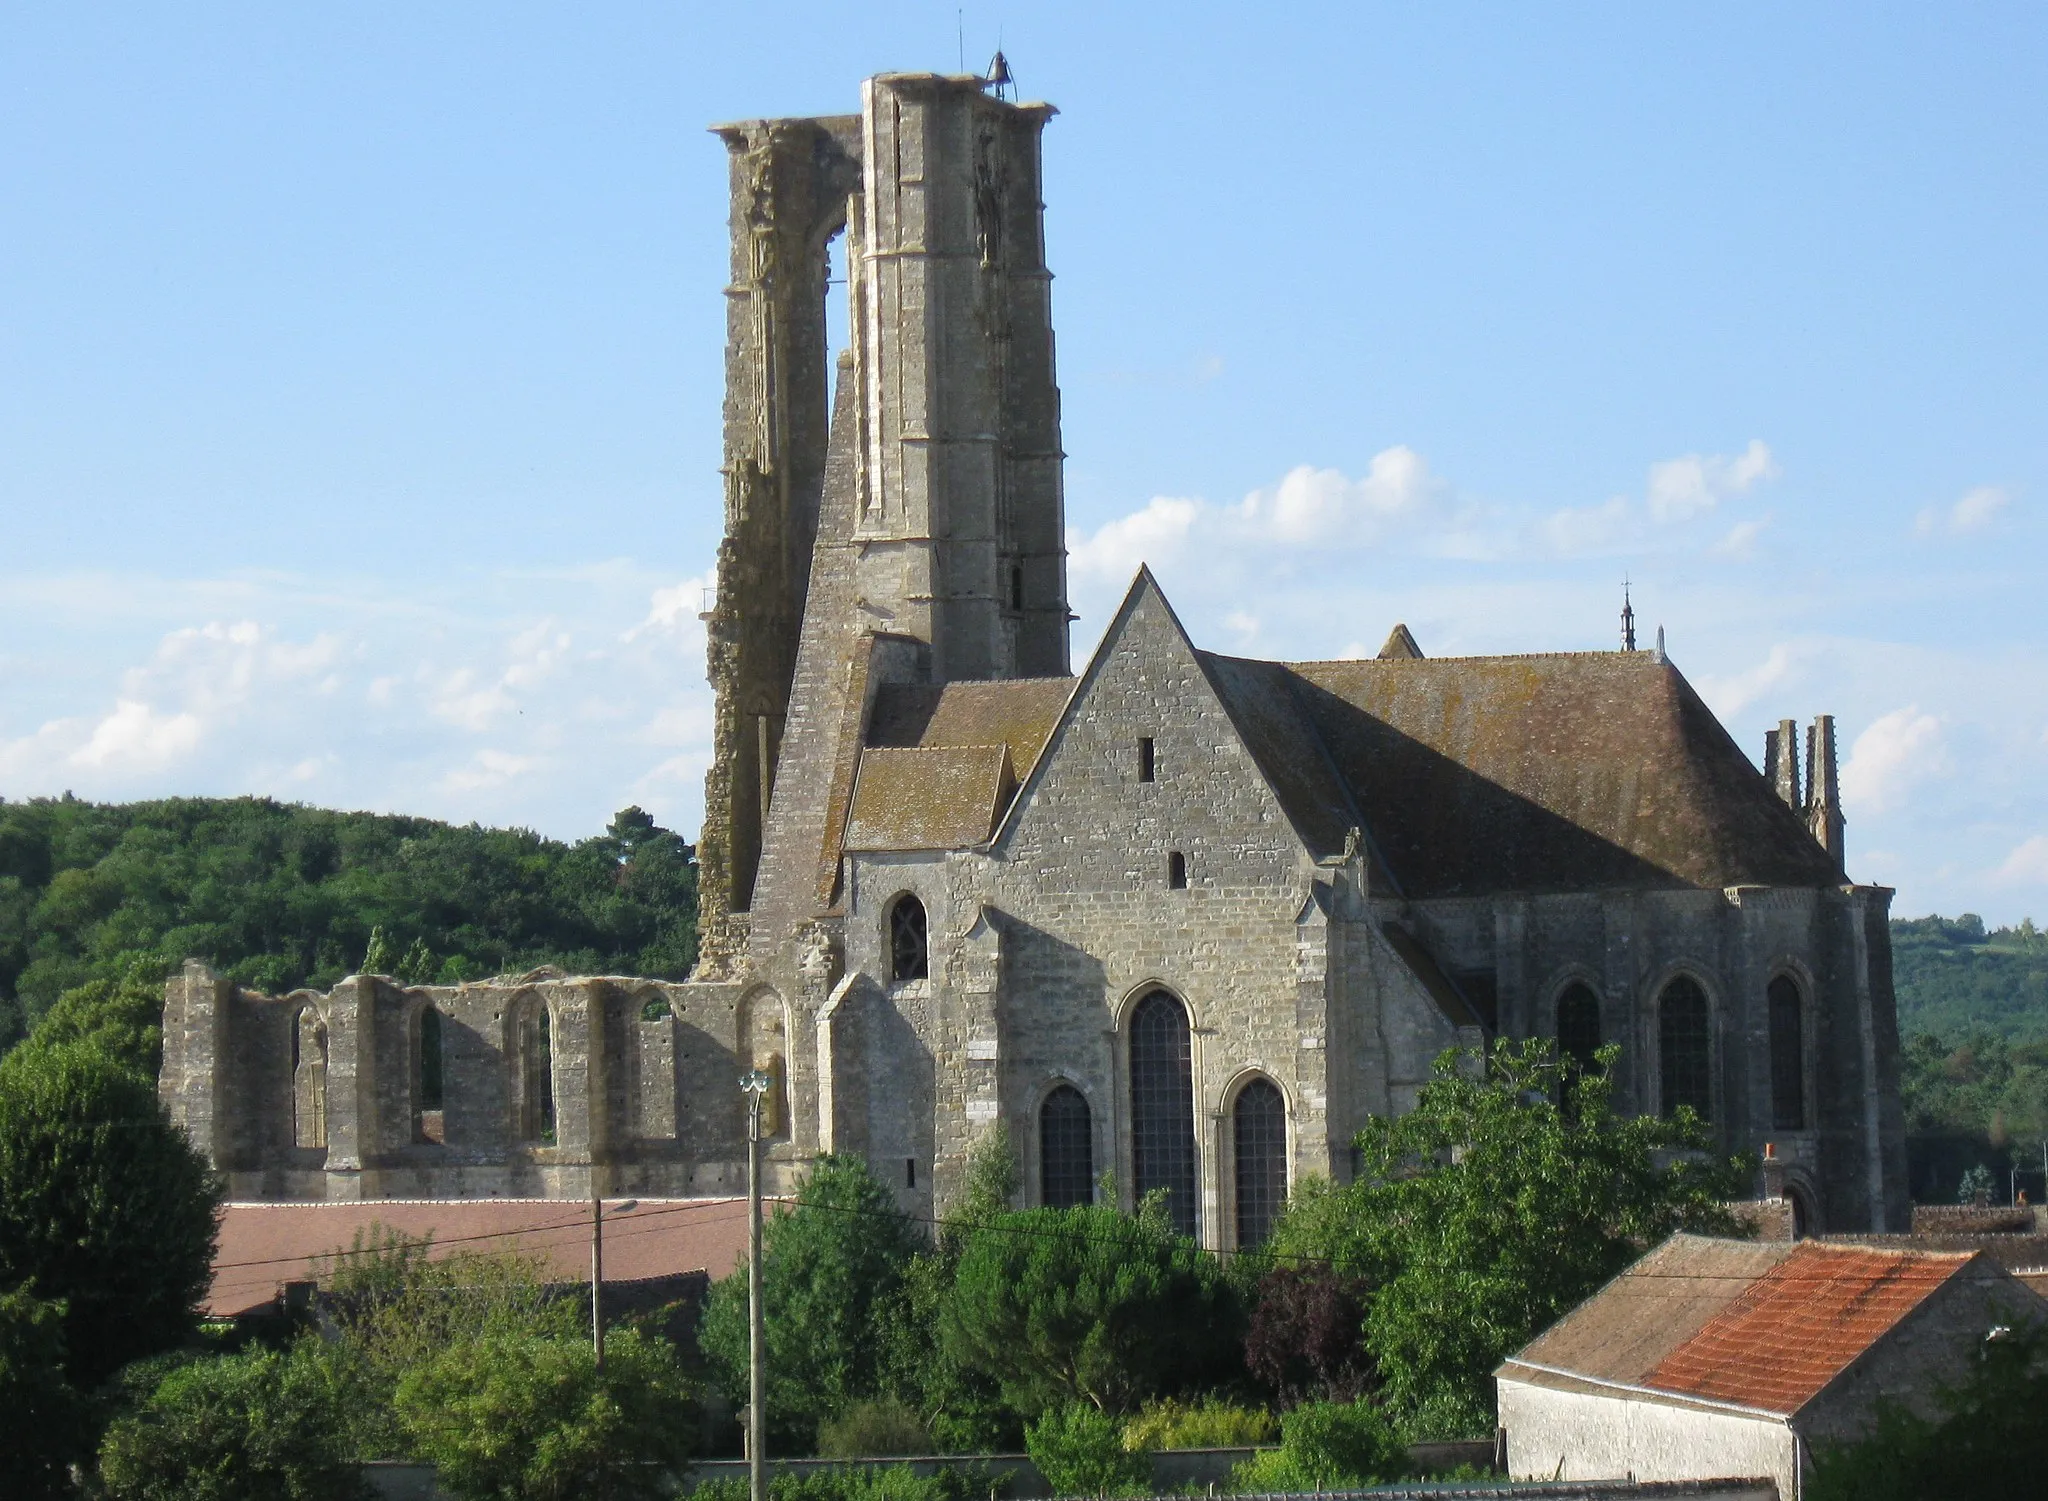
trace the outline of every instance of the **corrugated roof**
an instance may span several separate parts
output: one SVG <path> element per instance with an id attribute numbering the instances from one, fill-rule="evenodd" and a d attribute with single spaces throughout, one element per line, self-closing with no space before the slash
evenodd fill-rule
<path id="1" fill-rule="evenodd" d="M 1006 744 L 921 747 L 870 747 L 863 751 L 843 846 L 847 850 L 941 850 L 966 848 L 983 843 L 1017 784 Z"/>
<path id="2" fill-rule="evenodd" d="M 1787 1415 L 1795 1412 L 1980 1253 L 1889 1252 L 1804 1243 L 1759 1279 L 1657 1365 L 1642 1384 L 1683 1395 L 1737 1403 Z"/>
<path id="3" fill-rule="evenodd" d="M 590 1266 L 590 1212 L 587 1200 L 464 1199 L 309 1202 L 238 1202 L 224 1206 L 205 1313 L 224 1318 L 270 1305 L 283 1283 L 316 1277 L 318 1264 L 376 1225 L 414 1237 L 431 1236 L 436 1257 L 457 1251 L 514 1252 L 543 1259 L 550 1275 L 563 1281 L 587 1280 Z M 606 1210 L 604 1237 L 606 1280 L 631 1281 L 701 1270 L 716 1278 L 729 1273 L 744 1255 L 747 1237 L 746 1200 L 643 1200 L 631 1211 Z"/>

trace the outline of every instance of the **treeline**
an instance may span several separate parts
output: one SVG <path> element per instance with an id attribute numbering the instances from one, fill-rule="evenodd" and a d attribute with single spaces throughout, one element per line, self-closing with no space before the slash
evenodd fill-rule
<path id="1" fill-rule="evenodd" d="M 1955 1040 L 1986 1032 L 2013 1041 L 2048 1040 L 2048 936 L 2028 918 L 2015 927 L 1987 930 L 1980 916 L 1969 912 L 1954 920 L 1937 915 L 1891 922 L 1895 987 L 1901 1036 L 1924 1034 Z"/>
<path id="2" fill-rule="evenodd" d="M 568 845 L 525 830 L 459 827 L 423 818 L 340 812 L 255 798 L 163 800 L 113 806 L 69 798 L 0 803 L 0 1053 L 20 1039 L 65 991 L 96 981 L 159 980 L 187 957 L 204 958 L 244 985 L 274 994 L 305 985 L 323 988 L 362 967 L 377 933 L 395 974 L 412 983 L 451 983 L 551 964 L 573 971 L 683 978 L 695 959 L 696 875 L 691 847 L 636 807 L 622 811 L 603 834 Z"/>

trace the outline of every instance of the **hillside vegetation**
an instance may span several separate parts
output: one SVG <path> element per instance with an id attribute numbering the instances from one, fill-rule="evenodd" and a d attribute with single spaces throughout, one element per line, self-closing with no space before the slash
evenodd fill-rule
<path id="1" fill-rule="evenodd" d="M 1892 922 L 1898 1019 L 1902 1038 L 1925 1033 L 1953 1039 L 1984 1032 L 2013 1042 L 2048 1041 L 2048 936 L 2027 919 L 2017 927 L 1986 931 L 1981 917 L 1966 914 L 1954 920 L 1936 916 Z"/>
<path id="2" fill-rule="evenodd" d="M 568 845 L 525 830 L 459 827 L 423 818 L 339 812 L 260 799 L 172 799 L 115 806 L 66 798 L 0 803 L 0 1052 L 13 1044 L 68 990 L 96 980 L 159 979 L 188 956 L 206 959 L 246 986 L 277 994 L 305 984 L 322 988 L 363 967 L 376 931 L 383 946 L 377 966 L 413 983 L 450 983 L 552 963 L 573 971 L 683 978 L 695 959 L 696 874 L 690 847 L 636 807 L 621 811 L 604 834 Z"/>

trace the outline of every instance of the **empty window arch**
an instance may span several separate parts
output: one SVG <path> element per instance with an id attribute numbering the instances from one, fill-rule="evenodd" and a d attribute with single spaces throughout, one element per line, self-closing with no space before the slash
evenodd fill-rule
<path id="1" fill-rule="evenodd" d="M 310 1007 L 300 1011 L 294 1021 L 292 1036 L 292 1082 L 294 1146 L 307 1149 L 324 1149 L 327 1144 L 327 1031 L 317 1012 Z"/>
<path id="2" fill-rule="evenodd" d="M 1168 854 L 1167 869 L 1167 882 L 1169 889 L 1184 890 L 1188 885 L 1186 862 L 1184 854 L 1179 851 L 1173 851 Z"/>
<path id="3" fill-rule="evenodd" d="M 1092 1203 L 1094 1183 L 1092 1114 L 1085 1098 L 1071 1085 L 1062 1084 L 1048 1093 L 1039 1110 L 1040 1203 L 1047 1208 L 1067 1208 Z"/>
<path id="4" fill-rule="evenodd" d="M 442 1016 L 434 1005 L 426 1003 L 415 1013 L 412 1031 L 411 1085 L 413 1137 L 415 1141 L 439 1143 L 442 1139 L 441 1113 L 444 1105 L 444 1029 Z"/>
<path id="5" fill-rule="evenodd" d="M 1709 1000 L 1699 982 L 1688 976 L 1678 976 L 1664 986 L 1658 1002 L 1661 1114 L 1672 1117 L 1681 1106 L 1689 1106 L 1705 1120 L 1712 1117 L 1711 1038 Z"/>
<path id="6" fill-rule="evenodd" d="M 1196 1235 L 1198 1225 L 1191 1038 L 1188 1016 L 1182 1003 L 1167 991 L 1154 990 L 1138 1002 L 1131 1015 L 1129 1034 L 1134 1188 L 1138 1198 L 1163 1189 L 1172 1225 L 1180 1234 Z"/>
<path id="7" fill-rule="evenodd" d="M 927 978 L 929 973 L 927 916 L 924 906 L 915 895 L 906 893 L 896 900 L 889 912 L 890 975 L 893 982 Z"/>
<path id="8" fill-rule="evenodd" d="M 1261 1078 L 1248 1082 L 1239 1093 L 1233 1110 L 1237 1244 L 1240 1249 L 1254 1249 L 1265 1242 L 1285 1205 L 1287 1192 L 1287 1127 L 1285 1102 L 1280 1090 L 1269 1080 Z"/>
<path id="9" fill-rule="evenodd" d="M 513 1035 L 516 1134 L 521 1141 L 553 1146 L 556 1136 L 555 1104 L 552 1077 L 552 1022 L 547 1005 L 534 1001 L 521 1009 L 514 1024 Z"/>
<path id="10" fill-rule="evenodd" d="M 1601 1021 L 1599 1000 L 1590 987 L 1582 982 L 1573 982 L 1559 996 L 1556 1008 L 1556 1038 L 1559 1060 L 1570 1070 L 1582 1072 L 1591 1070 L 1596 1066 L 1598 1049 L 1601 1045 Z"/>
<path id="11" fill-rule="evenodd" d="M 1788 975 L 1779 975 L 1771 981 L 1767 989 L 1769 1021 L 1773 1129 L 1782 1130 L 1804 1130 L 1807 1118 L 1805 1079 L 1804 1034 L 1804 1000 L 1799 984 Z"/>

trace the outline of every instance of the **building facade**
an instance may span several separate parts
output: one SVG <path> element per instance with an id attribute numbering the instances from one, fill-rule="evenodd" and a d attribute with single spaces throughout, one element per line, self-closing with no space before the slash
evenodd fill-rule
<path id="1" fill-rule="evenodd" d="M 1790 723 L 1773 733 L 1760 774 L 1660 650 L 1431 660 L 1401 626 L 1375 661 L 1256 662 L 1199 650 L 1144 571 L 1079 673 L 1069 663 L 1060 440 L 1038 145 L 1051 109 L 1005 101 L 974 78 L 890 74 L 867 81 L 859 116 L 733 124 L 725 538 L 708 626 L 719 717 L 701 846 L 703 959 L 690 984 L 544 974 L 461 987 L 404 989 L 373 976 L 279 1000 L 240 993 L 194 966 L 170 986 L 164 1095 L 239 1186 L 264 1195 L 722 1193 L 742 1179 L 742 1070 L 773 1073 L 771 1179 L 784 1184 L 822 1150 L 863 1154 L 914 1213 L 942 1213 L 976 1145 L 1001 1124 L 1018 1151 L 1031 1204 L 1163 1191 L 1178 1223 L 1217 1249 L 1256 1243 L 1302 1174 L 1349 1175 L 1351 1138 L 1367 1116 L 1407 1109 L 1443 1049 L 1500 1035 L 1549 1037 L 1575 1057 L 1617 1044 L 1617 1097 L 1633 1111 L 1699 1110 L 1728 1149 L 1774 1147 L 1774 1182 L 1813 1228 L 1903 1228 L 1906 1202 L 1885 890 L 1845 877 L 1830 720 L 1815 721 L 1801 776 Z M 824 264 L 844 234 L 852 334 L 826 391 Z"/>

